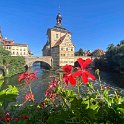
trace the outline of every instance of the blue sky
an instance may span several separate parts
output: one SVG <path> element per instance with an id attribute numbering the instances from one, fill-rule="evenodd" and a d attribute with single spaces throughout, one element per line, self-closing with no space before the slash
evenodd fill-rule
<path id="1" fill-rule="evenodd" d="M 64 27 L 68 29 L 72 34 L 72 36 L 73 42 L 75 46 L 75 50 L 82 48 L 86 50 L 92 50 L 92 51 L 98 48 L 100 48 L 106 50 L 108 44 L 112 43 L 117 44 L 122 40 L 124 39 L 124 0 L 0 0 L 0 25 L 2 29 L 3 35 L 9 39 L 13 39 L 17 43 L 25 43 L 29 44 L 29 46 L 32 52 L 37 56 L 41 56 L 42 55 L 42 51 L 41 51 L 47 39 L 46 32 L 48 28 L 55 26 L 56 22 L 56 16 L 58 11 L 58 7 L 60 3 L 61 13 L 63 18 L 62 22 Z"/>

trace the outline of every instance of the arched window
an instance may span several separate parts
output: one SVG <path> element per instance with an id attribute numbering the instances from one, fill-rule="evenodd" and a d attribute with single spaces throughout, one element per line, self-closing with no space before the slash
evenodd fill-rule
<path id="1" fill-rule="evenodd" d="M 58 34 L 56 34 L 56 38 L 58 39 Z"/>

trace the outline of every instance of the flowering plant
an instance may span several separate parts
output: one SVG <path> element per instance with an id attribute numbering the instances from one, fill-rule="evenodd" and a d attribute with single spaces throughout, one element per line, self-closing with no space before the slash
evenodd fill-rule
<path id="1" fill-rule="evenodd" d="M 12 102 L 16 101 L 16 98 L 18 94 L 18 89 L 14 86 L 13 88 L 10 84 L 7 89 L 0 91 L 0 123 L 1 121 L 9 124 L 10 123 L 16 123 L 14 122 L 25 123 L 23 122 L 29 119 L 29 116 L 28 118 L 27 113 L 21 113 L 21 115 L 19 114 L 20 115 L 15 115 L 16 111 L 13 112 L 15 113 L 11 112 L 11 114 L 8 112 L 6 112 L 6 109 L 9 103 Z M 19 75 L 18 81 L 21 82 L 23 80 L 24 80 L 29 89 L 30 92 L 26 93 L 25 98 L 25 100 L 20 106 L 24 106 L 25 103 L 29 101 L 34 101 L 34 94 L 32 93 L 31 86 L 31 81 L 35 79 L 37 79 L 37 75 L 36 77 L 37 72 L 32 73 L 24 72 L 24 73 Z M 3 82 L 2 81 L 0 88 L 1 88 Z M 19 106 L 17 107 L 21 108 Z"/>
<path id="2" fill-rule="evenodd" d="M 96 85 L 97 83 L 97 89 L 95 83 L 96 82 L 96 78 L 94 75 L 87 71 L 87 69 L 88 65 L 92 62 L 90 59 L 82 60 L 84 59 L 80 58 L 77 60 L 80 66 L 76 68 L 76 70 L 70 65 L 66 65 L 62 67 L 63 72 L 60 77 L 59 79 L 55 80 L 55 77 L 54 80 L 55 87 L 50 87 L 50 91 L 48 90 L 51 84 L 48 87 L 45 94 L 49 94 L 54 97 L 49 97 L 49 95 L 47 95 L 42 104 L 44 103 L 44 108 L 49 108 L 49 116 L 47 120 L 48 123 L 53 124 L 51 123 L 57 124 L 61 123 L 66 124 L 70 124 L 70 123 L 74 124 L 79 123 L 79 124 L 106 123 L 122 123 L 124 120 L 124 98 L 120 95 L 118 95 L 117 91 L 112 89 L 108 84 L 108 86 L 104 86 L 101 81 L 100 78 L 100 73 L 98 69 L 96 71 L 96 75 L 98 78 Z M 50 110 L 49 106 L 53 106 Z M 110 93 L 113 92 L 113 94 Z"/>
<path id="3" fill-rule="evenodd" d="M 60 77 L 51 76 L 52 80 L 49 84 L 47 90 L 46 88 L 45 96 L 44 100 L 39 104 L 36 102 L 35 97 L 31 89 L 31 81 L 37 79 L 37 75 L 36 77 L 37 72 L 31 73 L 26 72 L 22 74 L 19 75 L 19 81 L 20 81 L 24 80 L 29 89 L 24 98 L 26 100 L 18 107 L 20 108 L 21 107 L 18 112 L 14 109 L 14 113 L 16 113 L 16 117 L 11 117 L 10 114 L 4 115 L 6 116 L 1 118 L 6 121 L 8 123 L 12 122 L 13 124 L 16 119 L 16 123 L 23 124 L 24 122 L 23 118 L 25 119 L 25 123 L 34 124 L 71 124 L 97 124 L 101 123 L 112 124 L 110 123 L 117 124 L 122 124 L 124 121 L 124 97 L 123 97 L 115 90 L 110 86 L 108 85 L 104 85 L 100 79 L 100 72 L 97 68 L 96 72 L 96 76 L 95 76 L 88 71 L 88 66 L 92 61 L 89 59 L 84 60 L 80 58 L 76 61 L 78 61 L 79 65 L 78 67 L 74 68 L 70 65 L 66 65 L 62 67 L 62 73 L 60 73 Z M 32 104 L 24 104 L 27 103 L 27 102 Z M 96 79 L 97 76 L 97 81 Z"/>

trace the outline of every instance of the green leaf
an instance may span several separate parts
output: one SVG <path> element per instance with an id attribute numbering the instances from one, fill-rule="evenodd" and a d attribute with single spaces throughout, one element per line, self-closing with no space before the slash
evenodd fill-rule
<path id="1" fill-rule="evenodd" d="M 9 85 L 8 88 L 1 91 L 0 92 L 0 100 L 1 106 L 2 104 L 5 109 L 11 101 L 12 102 L 16 101 L 16 98 L 18 94 L 18 89 L 14 86 Z"/>
<path id="2" fill-rule="evenodd" d="M 116 109 L 124 114 L 124 108 L 118 108 Z"/>
<path id="3" fill-rule="evenodd" d="M 2 85 L 4 81 L 5 80 L 0 80 L 0 90 L 2 86 Z"/>

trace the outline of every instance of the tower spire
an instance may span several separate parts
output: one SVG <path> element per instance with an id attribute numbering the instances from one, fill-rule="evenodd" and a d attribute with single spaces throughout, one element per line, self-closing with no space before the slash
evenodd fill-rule
<path id="1" fill-rule="evenodd" d="M 62 26 L 62 17 L 60 11 L 60 4 L 58 8 L 58 13 L 56 19 L 57 23 L 55 24 L 60 27 Z"/>
<path id="2" fill-rule="evenodd" d="M 60 5 L 59 3 L 58 9 L 58 13 L 60 13 Z"/>

